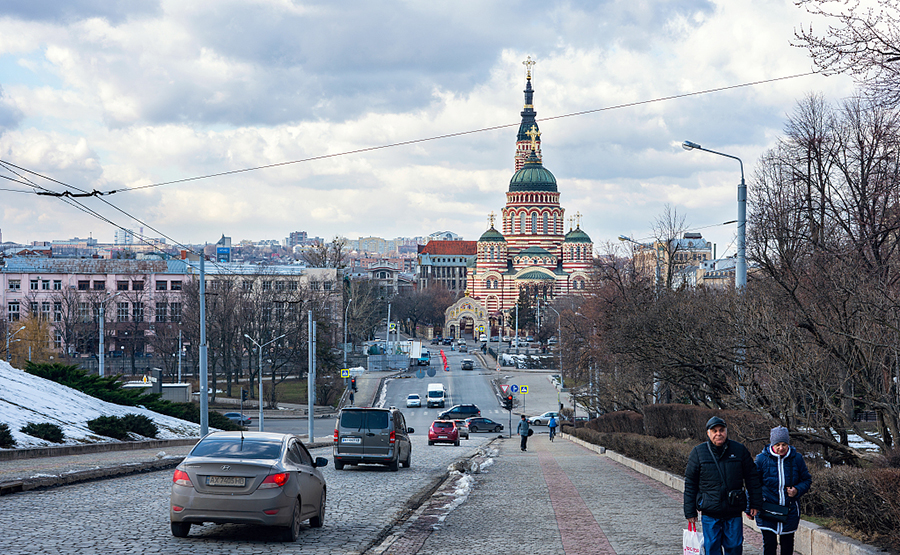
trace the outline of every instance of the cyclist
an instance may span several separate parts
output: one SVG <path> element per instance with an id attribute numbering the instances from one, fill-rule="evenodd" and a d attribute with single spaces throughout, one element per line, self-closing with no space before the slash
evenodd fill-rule
<path id="1" fill-rule="evenodd" d="M 549 434 L 549 438 L 552 443 L 555 436 L 556 430 L 558 424 L 556 418 L 552 416 L 551 417 L 548 423 Z"/>

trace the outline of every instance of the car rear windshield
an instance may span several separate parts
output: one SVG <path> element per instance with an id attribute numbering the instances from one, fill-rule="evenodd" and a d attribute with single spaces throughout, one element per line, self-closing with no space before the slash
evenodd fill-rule
<path id="1" fill-rule="evenodd" d="M 437 429 L 449 429 L 454 427 L 454 424 L 451 422 L 434 422 L 434 428 Z"/>
<path id="2" fill-rule="evenodd" d="M 189 456 L 257 459 L 277 459 L 281 455 L 282 442 L 242 440 L 239 438 L 225 440 L 219 439 L 211 439 L 203 440 L 195 446 Z"/>
<path id="3" fill-rule="evenodd" d="M 389 427 L 389 414 L 385 411 L 346 411 L 341 414 L 340 426 L 344 428 L 355 429 L 385 429 Z"/>

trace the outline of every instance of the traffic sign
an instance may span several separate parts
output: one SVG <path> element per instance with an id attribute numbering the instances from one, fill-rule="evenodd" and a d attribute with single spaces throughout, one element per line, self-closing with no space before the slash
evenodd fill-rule
<path id="1" fill-rule="evenodd" d="M 510 386 L 507 384 L 501 384 L 500 387 L 503 394 L 506 395 L 508 390 Z"/>
<path id="2" fill-rule="evenodd" d="M 350 376 L 350 370 L 348 369 L 341 369 L 341 378 L 349 378 Z"/>
<path id="3" fill-rule="evenodd" d="M 528 392 L 529 386 L 527 385 L 523 385 L 519 386 L 519 393 L 523 395 L 527 394 Z"/>
<path id="4" fill-rule="evenodd" d="M 427 370 L 427 373 L 429 377 L 434 377 L 436 373 L 436 371 L 434 367 L 429 366 Z"/>
<path id="5" fill-rule="evenodd" d="M 514 393 L 514 394 L 519 392 L 519 386 L 515 384 L 511 384 L 509 390 L 510 388 L 510 392 Z"/>
<path id="6" fill-rule="evenodd" d="M 417 378 L 422 379 L 425 377 L 425 370 L 421 368 L 419 368 L 416 372 L 416 374 Z"/>

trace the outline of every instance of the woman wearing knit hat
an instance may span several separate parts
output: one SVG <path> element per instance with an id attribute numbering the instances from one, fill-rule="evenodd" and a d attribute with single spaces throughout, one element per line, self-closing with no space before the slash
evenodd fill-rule
<path id="1" fill-rule="evenodd" d="M 770 431 L 770 442 L 755 460 L 762 481 L 764 505 L 755 520 L 763 535 L 764 555 L 776 555 L 778 542 L 781 544 L 781 555 L 791 555 L 794 550 L 794 533 L 798 528 L 800 517 L 799 498 L 808 491 L 811 485 L 811 477 L 801 454 L 791 447 L 788 428 L 777 426 Z"/>

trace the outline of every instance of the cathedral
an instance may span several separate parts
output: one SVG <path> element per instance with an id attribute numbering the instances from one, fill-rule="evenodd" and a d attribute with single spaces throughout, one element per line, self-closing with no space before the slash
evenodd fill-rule
<path id="1" fill-rule="evenodd" d="M 515 172 L 510 179 L 499 231 L 495 226 L 495 214 L 490 215 L 490 227 L 477 241 L 476 256 L 467 273 L 466 296 L 447 309 L 445 316 L 445 328 L 455 335 L 462 333 L 497 333 L 497 326 L 509 309 L 515 307 L 521 291 L 546 303 L 556 297 L 579 293 L 584 290 L 592 267 L 593 244 L 589 236 L 580 229 L 580 213 L 572 218 L 569 231 L 565 231 L 565 209 L 561 206 L 556 177 L 542 165 L 541 138 L 533 103 L 532 70 L 534 63 L 530 58 L 524 62 L 526 69 L 525 100 L 515 148 Z"/>

